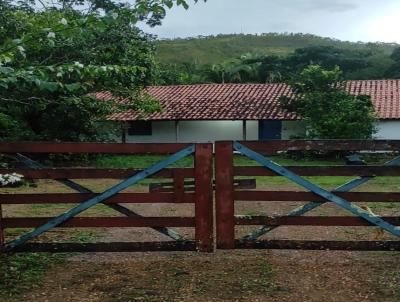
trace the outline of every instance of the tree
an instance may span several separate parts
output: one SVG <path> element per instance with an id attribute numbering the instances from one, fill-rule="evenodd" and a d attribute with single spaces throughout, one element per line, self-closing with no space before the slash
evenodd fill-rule
<path id="1" fill-rule="evenodd" d="M 300 72 L 309 65 L 319 65 L 324 68 L 331 69 L 338 65 L 346 76 L 347 73 L 366 68 L 370 65 L 367 58 L 373 54 L 369 51 L 362 50 L 364 51 L 347 50 L 331 46 L 309 46 L 311 47 L 300 48 L 295 50 L 294 53 L 289 56 L 286 61 L 286 65 L 292 70 L 296 72 Z"/>
<path id="2" fill-rule="evenodd" d="M 400 78 L 400 46 L 393 51 L 393 52 L 390 57 L 394 63 L 386 70 L 385 75 L 388 78 L 393 78 L 397 79 Z"/>
<path id="3" fill-rule="evenodd" d="M 331 70 L 326 70 L 317 65 L 311 65 L 306 68 L 295 78 L 287 83 L 292 86 L 293 95 L 288 97 L 281 97 L 281 104 L 284 108 L 295 112 L 303 119 L 306 124 L 308 138 L 333 139 L 367 139 L 371 137 L 375 131 L 376 119 L 374 111 L 374 107 L 369 96 L 363 95 L 356 96 L 348 94 L 345 90 L 345 82 L 342 82 L 342 72 L 338 66 Z"/>
<path id="4" fill-rule="evenodd" d="M 281 57 L 272 55 L 256 55 L 251 57 L 247 56 L 245 58 L 244 63 L 251 64 L 257 70 L 254 74 L 253 82 L 268 83 L 272 83 L 281 82 L 285 78 L 287 73 L 286 66 L 284 65 L 285 59 Z"/>
<path id="5" fill-rule="evenodd" d="M 189 73 L 183 66 L 175 64 L 160 64 L 156 70 L 156 74 L 153 81 L 153 85 L 175 85 L 192 84 L 192 77 L 193 73 Z"/>
<path id="6" fill-rule="evenodd" d="M 151 37 L 145 34 L 136 27 L 137 21 L 146 21 L 151 25 L 158 25 L 165 14 L 165 8 L 175 5 L 188 6 L 183 0 L 170 1 L 166 0 L 138 1 L 133 6 L 126 2 L 107 0 L 76 0 L 40 1 L 26 0 L 14 4 L 4 0 L 0 4 L 0 129 L 1 139 L 76 140 L 100 139 L 97 129 L 98 121 L 105 119 L 110 112 L 129 108 L 147 113 L 159 110 L 159 104 L 144 93 L 144 88 L 152 82 L 155 68 L 154 59 L 154 45 Z M 98 101 L 93 94 L 100 91 L 108 91 L 115 97 L 108 102 Z M 119 101 L 122 97 L 130 101 L 122 104 Z"/>

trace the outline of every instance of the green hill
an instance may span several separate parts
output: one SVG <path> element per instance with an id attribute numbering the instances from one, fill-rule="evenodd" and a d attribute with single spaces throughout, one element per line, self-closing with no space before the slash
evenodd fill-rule
<path id="1" fill-rule="evenodd" d="M 238 34 L 232 35 L 222 35 L 202 37 L 157 41 L 157 50 L 159 60 L 163 63 L 187 63 L 208 64 L 219 63 L 227 59 L 234 58 L 246 53 L 266 54 L 285 55 L 299 48 L 310 46 L 333 46 L 344 49 L 361 50 L 369 49 L 389 55 L 398 44 L 388 43 L 374 43 L 352 42 L 344 41 L 307 34 L 287 34 L 267 33 L 269 34 L 253 35 Z"/>

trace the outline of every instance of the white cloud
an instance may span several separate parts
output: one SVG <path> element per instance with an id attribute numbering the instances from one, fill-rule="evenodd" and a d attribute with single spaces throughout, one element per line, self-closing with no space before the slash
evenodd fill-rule
<path id="1" fill-rule="evenodd" d="M 163 38 L 167 38 L 236 33 L 296 32 L 308 33 L 336 38 L 344 40 L 359 41 L 395 41 L 400 42 L 400 37 L 397 36 L 397 17 L 400 13 L 400 1 L 394 0 L 272 0 L 209 0 L 205 3 L 200 1 L 196 4 L 191 5 L 187 11 L 182 8 L 175 8 L 167 12 L 167 16 L 162 26 L 154 28 L 143 27 L 145 31 L 156 34 Z M 391 14 L 393 20 L 389 22 L 381 21 Z"/>
<path id="2" fill-rule="evenodd" d="M 287 5 L 295 7 L 300 9 L 315 10 L 319 11 L 336 12 L 344 12 L 352 10 L 357 9 L 358 6 L 357 1 L 345 0 L 341 1 L 315 0 L 285 0 L 279 2 L 283 5 Z"/>

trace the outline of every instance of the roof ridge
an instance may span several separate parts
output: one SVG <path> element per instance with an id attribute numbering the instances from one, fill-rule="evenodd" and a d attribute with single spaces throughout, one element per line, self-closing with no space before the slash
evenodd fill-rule
<path id="1" fill-rule="evenodd" d="M 148 86 L 148 88 L 157 88 L 190 87 L 212 86 L 269 86 L 288 85 L 288 84 L 281 82 L 276 82 L 272 83 L 203 83 L 189 84 L 167 85 L 160 85 Z M 347 80 L 343 81 L 346 83 L 365 82 L 400 82 L 400 79 L 356 79 L 354 80 Z"/>

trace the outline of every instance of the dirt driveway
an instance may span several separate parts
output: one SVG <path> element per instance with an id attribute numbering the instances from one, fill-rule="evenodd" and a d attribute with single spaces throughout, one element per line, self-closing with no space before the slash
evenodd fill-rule
<path id="1" fill-rule="evenodd" d="M 226 251 L 213 254 L 181 253 L 141 253 L 93 254 L 74 257 L 67 264 L 55 268 L 47 273 L 43 287 L 8 301 L 46 301 L 57 302 L 74 301 L 78 302 L 89 301 L 202 301 L 343 301 L 400 301 L 400 253 L 386 253 L 334 252 L 326 251 Z"/>

